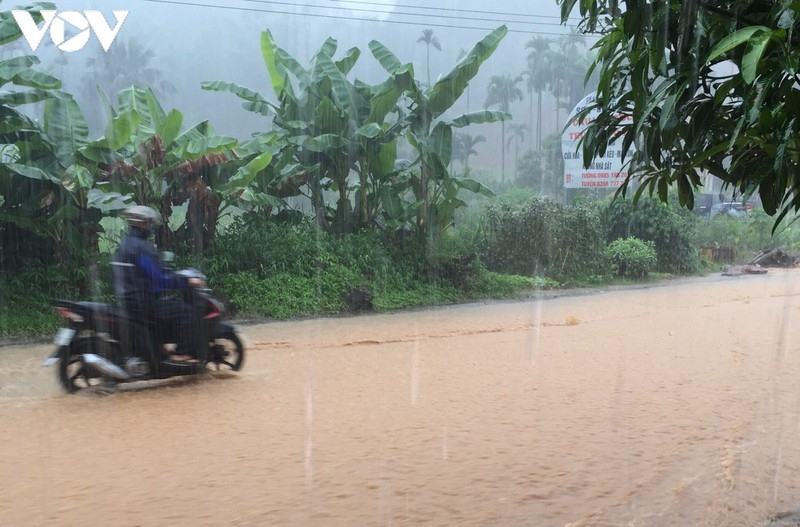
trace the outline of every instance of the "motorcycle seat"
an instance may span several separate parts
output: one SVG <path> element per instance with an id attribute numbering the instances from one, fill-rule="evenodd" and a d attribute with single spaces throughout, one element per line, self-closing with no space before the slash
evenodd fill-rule
<path id="1" fill-rule="evenodd" d="M 56 300 L 55 304 L 61 307 L 67 308 L 76 312 L 82 315 L 99 316 L 119 318 L 128 318 L 124 309 L 116 305 L 98 302 L 86 301 Z"/>

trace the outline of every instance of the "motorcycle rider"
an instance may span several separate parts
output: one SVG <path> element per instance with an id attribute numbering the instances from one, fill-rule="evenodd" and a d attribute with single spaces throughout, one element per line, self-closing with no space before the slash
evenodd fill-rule
<path id="1" fill-rule="evenodd" d="M 197 363 L 193 356 L 199 345 L 194 337 L 197 333 L 192 328 L 194 317 L 191 306 L 177 298 L 165 295 L 170 290 L 178 290 L 190 287 L 204 287 L 204 282 L 198 278 L 185 278 L 165 268 L 162 264 L 160 254 L 148 239 L 151 233 L 161 222 L 161 217 L 154 209 L 141 205 L 135 205 L 127 208 L 122 214 L 129 226 L 129 232 L 122 240 L 114 255 L 112 262 L 116 294 L 120 304 L 132 318 L 144 320 L 153 325 L 160 336 L 177 337 L 178 347 L 169 358 L 171 362 L 188 363 Z"/>

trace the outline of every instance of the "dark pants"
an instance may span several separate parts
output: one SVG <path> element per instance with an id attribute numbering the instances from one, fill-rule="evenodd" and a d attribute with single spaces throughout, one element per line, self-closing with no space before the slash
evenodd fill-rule
<path id="1" fill-rule="evenodd" d="M 196 356 L 199 348 L 199 344 L 196 337 L 199 332 L 194 330 L 195 317 L 191 306 L 177 298 L 167 297 L 163 298 L 139 299 L 127 298 L 122 301 L 130 317 L 143 321 L 154 330 L 159 343 L 177 343 L 176 353 Z"/>

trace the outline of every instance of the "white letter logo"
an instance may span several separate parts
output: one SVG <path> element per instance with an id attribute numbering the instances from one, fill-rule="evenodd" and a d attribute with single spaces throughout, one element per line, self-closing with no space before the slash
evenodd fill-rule
<path id="1" fill-rule="evenodd" d="M 116 20 L 116 24 L 112 31 L 101 12 L 92 10 L 93 11 L 84 11 L 85 16 L 104 50 L 107 52 L 114 40 L 128 15 L 129 11 L 119 10 L 113 10 L 112 12 Z"/>
<path id="2" fill-rule="evenodd" d="M 44 36 L 51 24 L 56 12 L 50 10 L 40 12 L 44 20 L 44 24 L 40 31 L 34 21 L 32 16 L 29 12 L 20 10 L 12 10 L 12 14 L 17 24 L 30 46 L 32 51 L 36 51 Z"/>
<path id="3" fill-rule="evenodd" d="M 116 10 L 112 11 L 116 21 L 114 28 L 112 29 L 101 12 L 94 10 L 89 10 L 81 12 L 73 11 L 65 11 L 58 13 L 53 10 L 42 10 L 41 14 L 44 22 L 41 28 L 37 26 L 30 13 L 22 10 L 12 10 L 12 14 L 20 30 L 33 51 L 37 50 L 45 34 L 49 30 L 51 40 L 58 49 L 67 52 L 72 52 L 80 50 L 87 44 L 93 31 L 104 50 L 108 51 L 127 17 L 129 12 L 125 10 Z M 73 34 L 70 38 L 66 38 L 66 24 L 71 25 Z"/>

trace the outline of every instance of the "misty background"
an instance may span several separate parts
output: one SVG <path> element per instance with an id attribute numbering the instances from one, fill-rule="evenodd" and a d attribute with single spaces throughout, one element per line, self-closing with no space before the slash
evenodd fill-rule
<path id="1" fill-rule="evenodd" d="M 91 127 L 93 137 L 102 135 L 102 125 L 107 122 L 95 87 L 99 85 L 114 102 L 118 91 L 133 84 L 152 87 L 165 109 L 177 108 L 184 114 L 186 127 L 207 119 L 218 133 L 242 139 L 270 127 L 270 119 L 242 109 L 241 100 L 232 94 L 201 90 L 202 81 L 222 80 L 237 83 L 275 100 L 259 47 L 260 33 L 269 28 L 278 44 L 305 66 L 329 36 L 339 41 L 338 58 L 350 47 L 358 47 L 362 54 L 349 78 L 374 83 L 386 78 L 386 73 L 369 52 L 368 43 L 374 39 L 386 45 L 402 62 L 413 62 L 417 80 L 425 82 L 429 70 L 431 82 L 450 71 L 463 53 L 496 27 L 506 24 L 510 32 L 483 67 L 448 116 L 485 108 L 488 84 L 494 76 L 518 77 L 522 99 L 513 101 L 509 109 L 514 119 L 506 124 L 506 176 L 514 173 L 514 158 L 527 150 L 537 148 L 537 121 L 541 119 L 542 136 L 559 133 L 571 108 L 588 90 L 583 87 L 586 59 L 594 39 L 576 33 L 574 24 L 562 26 L 556 0 L 505 0 L 488 4 L 475 0 L 446 0 L 432 5 L 412 0 L 314 0 L 292 1 L 244 0 L 224 1 L 212 6 L 210 0 L 107 0 L 55 2 L 58 11 L 99 9 L 113 28 L 114 20 L 111 10 L 122 9 L 130 12 L 108 53 L 104 51 L 93 34 L 85 48 L 71 54 L 57 49 L 47 34 L 36 52 L 44 68 L 63 80 L 63 89 L 76 97 Z M 562 67 L 551 65 L 551 88 L 542 91 L 541 118 L 537 106 L 537 93 L 528 89 L 528 59 L 533 50 L 525 45 L 533 39 L 550 39 L 552 49 L 569 46 L 580 74 L 571 74 L 569 94 L 557 99 L 552 92 Z M 471 126 L 462 132 L 484 136 L 487 141 L 476 144 L 468 164 L 476 170 L 500 171 L 502 148 L 502 123 Z M 438 46 L 419 41 L 425 30 L 430 31 Z M 18 52 L 31 53 L 23 38 L 15 43 Z"/>

